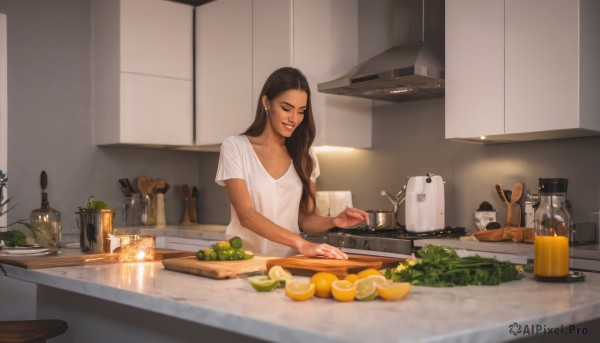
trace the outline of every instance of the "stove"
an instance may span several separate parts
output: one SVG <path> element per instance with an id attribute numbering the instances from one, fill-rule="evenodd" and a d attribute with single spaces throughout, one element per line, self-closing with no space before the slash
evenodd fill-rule
<path id="1" fill-rule="evenodd" d="M 317 234 L 304 233 L 303 237 L 309 241 L 316 243 L 326 243 L 339 248 L 348 253 L 353 253 L 382 256 L 399 257 L 403 257 L 411 255 L 415 251 L 414 240 L 437 238 L 456 238 L 466 235 L 466 229 L 463 227 L 446 227 L 442 229 L 428 232 L 418 233 L 408 233 L 403 225 L 399 228 L 387 229 L 373 229 L 362 227 L 344 229 L 334 228 L 325 233 Z"/>

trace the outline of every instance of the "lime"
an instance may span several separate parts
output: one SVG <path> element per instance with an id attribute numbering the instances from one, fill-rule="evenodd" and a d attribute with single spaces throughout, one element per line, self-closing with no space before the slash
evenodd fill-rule
<path id="1" fill-rule="evenodd" d="M 210 255 L 210 260 L 214 261 L 218 259 L 218 255 L 216 251 L 212 251 L 212 253 Z"/>
<path id="2" fill-rule="evenodd" d="M 214 251 L 212 248 L 206 248 L 201 250 L 203 254 L 203 259 L 206 260 L 210 260 L 211 258 L 211 256 Z"/>
<path id="3" fill-rule="evenodd" d="M 233 256 L 233 260 L 242 260 L 244 259 L 244 255 L 243 251 L 238 250 L 234 250 Z"/>
<path id="4" fill-rule="evenodd" d="M 200 260 L 204 260 L 204 254 L 202 250 L 199 250 L 198 252 L 197 250 L 196 257 L 199 261 Z"/>
<path id="5" fill-rule="evenodd" d="M 248 278 L 248 280 L 252 287 L 257 291 L 261 292 L 265 292 L 270 291 L 277 286 L 278 282 L 277 280 L 273 280 L 266 276 L 253 276 Z"/>
<path id="6" fill-rule="evenodd" d="M 241 249 L 243 244 L 241 238 L 237 236 L 233 236 L 229 241 L 230 245 L 235 249 Z"/>
<path id="7" fill-rule="evenodd" d="M 252 259 L 254 256 L 253 252 L 248 250 L 245 250 L 244 253 L 244 257 L 243 259 L 245 260 Z"/>
<path id="8" fill-rule="evenodd" d="M 214 244 L 214 250 L 219 251 L 225 251 L 231 249 L 231 245 L 230 245 L 229 241 L 223 240 L 225 241 L 220 241 Z"/>
<path id="9" fill-rule="evenodd" d="M 228 250 L 221 250 L 217 251 L 218 260 L 223 261 L 228 260 L 230 259 L 230 255 Z"/>
<path id="10" fill-rule="evenodd" d="M 356 295 L 356 299 L 362 301 L 371 301 L 377 297 L 377 286 L 375 281 L 371 278 L 363 278 L 365 279 L 360 279 L 355 282 L 356 288 L 357 290 Z"/>

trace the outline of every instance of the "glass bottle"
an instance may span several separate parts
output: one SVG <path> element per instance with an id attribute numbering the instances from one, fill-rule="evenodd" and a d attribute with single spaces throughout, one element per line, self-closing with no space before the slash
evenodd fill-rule
<path id="1" fill-rule="evenodd" d="M 543 281 L 565 281 L 569 274 L 569 244 L 572 233 L 572 221 L 569 213 L 566 209 L 568 180 L 563 178 L 540 178 L 538 183 L 540 203 L 535 213 L 534 225 L 536 230 L 536 237 L 534 243 L 534 272 L 536 280 Z"/>
<path id="2" fill-rule="evenodd" d="M 32 211 L 30 215 L 30 223 L 36 238 L 37 243 L 41 246 L 51 248 L 57 248 L 61 247 L 61 213 L 58 211 L 50 207 L 46 190 L 47 184 L 47 175 L 45 171 L 42 171 L 40 178 L 40 182 L 42 190 L 41 197 L 41 207 Z"/>

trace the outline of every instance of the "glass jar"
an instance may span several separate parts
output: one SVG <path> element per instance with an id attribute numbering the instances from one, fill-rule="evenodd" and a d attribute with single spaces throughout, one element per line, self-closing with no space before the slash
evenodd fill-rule
<path id="1" fill-rule="evenodd" d="M 561 281 L 566 280 L 569 274 L 569 244 L 572 233 L 572 222 L 571 217 L 566 207 L 566 203 L 568 180 L 563 178 L 540 178 L 538 183 L 540 203 L 535 213 L 534 224 L 536 231 L 536 235 L 534 243 L 534 272 L 536 280 L 543 281 Z"/>
<path id="2" fill-rule="evenodd" d="M 61 214 L 60 212 L 49 207 L 45 191 L 42 195 L 42 204 L 41 208 L 32 211 L 30 215 L 30 224 L 35 235 L 36 241 L 41 247 L 56 248 L 61 247 Z"/>

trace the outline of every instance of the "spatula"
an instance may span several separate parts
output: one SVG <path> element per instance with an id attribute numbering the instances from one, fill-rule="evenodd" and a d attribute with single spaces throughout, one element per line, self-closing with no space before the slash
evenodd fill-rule
<path id="1" fill-rule="evenodd" d="M 507 227 L 521 227 L 521 207 L 519 202 L 522 196 L 523 192 L 524 184 L 521 182 L 517 182 L 513 187 L 510 203 L 511 214 L 509 219 L 507 222 Z"/>
<path id="2" fill-rule="evenodd" d="M 512 209 L 511 204 L 508 200 L 506 196 L 502 185 L 498 183 L 495 187 L 498 194 L 501 200 L 503 200 L 507 207 L 507 213 L 506 226 L 508 226 L 511 221 L 512 215 Z"/>

